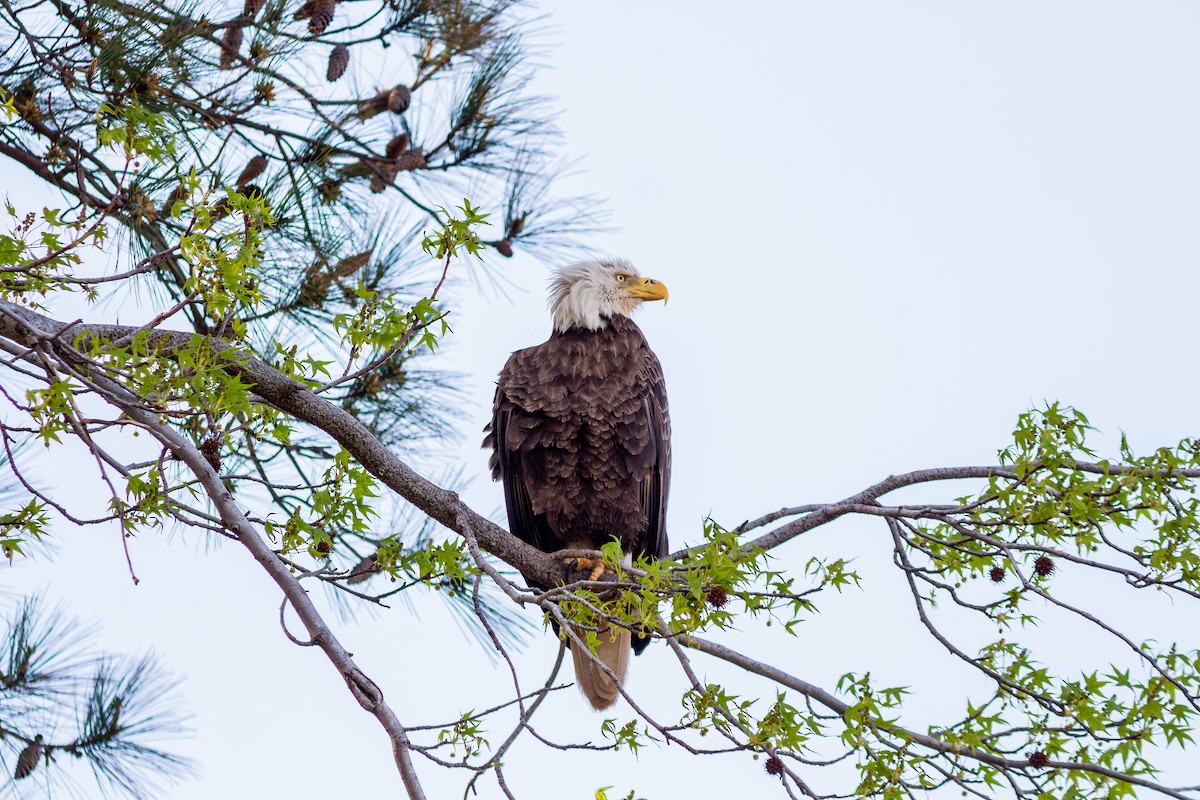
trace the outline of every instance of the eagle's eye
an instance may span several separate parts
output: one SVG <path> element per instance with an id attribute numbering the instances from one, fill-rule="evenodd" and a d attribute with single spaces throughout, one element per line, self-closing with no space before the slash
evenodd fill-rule
<path id="1" fill-rule="evenodd" d="M 623 274 L 618 274 L 615 279 L 619 282 L 623 282 L 625 281 L 627 276 Z"/>

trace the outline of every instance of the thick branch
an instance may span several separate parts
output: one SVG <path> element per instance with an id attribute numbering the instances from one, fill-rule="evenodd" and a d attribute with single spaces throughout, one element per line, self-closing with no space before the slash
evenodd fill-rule
<path id="1" fill-rule="evenodd" d="M 563 581 L 563 568 L 558 559 L 523 542 L 463 503 L 455 492 L 448 491 L 426 480 L 398 458 L 351 414 L 254 357 L 227 348 L 224 342 L 216 341 L 213 346 L 220 349 L 228 370 L 254 386 L 252 390 L 270 405 L 324 431 L 351 453 L 359 463 L 382 483 L 441 524 L 465 537 L 468 528 L 485 550 L 520 570 L 522 574 L 549 587 Z M 140 330 L 134 326 L 67 324 L 9 302 L 0 300 L 0 336 L 27 347 L 42 343 L 55 346 L 58 335 L 68 331 L 72 342 L 84 335 L 114 342 L 131 336 Z M 154 343 L 171 351 L 192 344 L 195 335 L 181 332 L 149 332 Z"/>

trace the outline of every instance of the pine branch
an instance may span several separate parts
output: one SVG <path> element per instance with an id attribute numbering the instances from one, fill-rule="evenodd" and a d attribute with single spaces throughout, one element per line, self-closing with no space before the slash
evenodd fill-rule
<path id="1" fill-rule="evenodd" d="M 155 796 L 162 790 L 161 783 L 172 783 L 195 774 L 194 763 L 151 744 L 186 732 L 176 690 L 179 681 L 166 674 L 151 656 L 134 659 L 116 658 L 95 650 L 96 629 L 67 618 L 60 609 L 44 610 L 44 601 L 38 596 L 26 598 L 7 618 L 0 629 L 0 642 L 7 665 L 0 687 L 0 752 L 15 753 L 14 777 L 21 780 L 44 768 L 52 785 L 68 780 L 66 765 L 80 758 L 91 767 L 99 787 L 133 797 Z M 55 755 L 68 754 L 74 759 L 61 763 Z"/>

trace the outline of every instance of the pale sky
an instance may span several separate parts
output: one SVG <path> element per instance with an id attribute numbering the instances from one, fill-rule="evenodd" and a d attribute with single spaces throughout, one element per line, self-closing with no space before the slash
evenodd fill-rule
<path id="1" fill-rule="evenodd" d="M 637 318 L 663 363 L 672 406 L 674 470 L 669 521 L 673 548 L 696 541 L 705 513 L 730 526 L 782 506 L 837 500 L 893 473 L 915 468 L 992 462 L 1022 410 L 1055 398 L 1083 409 L 1110 445 L 1123 429 L 1140 452 L 1197 434 L 1195 345 L 1200 235 L 1199 6 L 1193 3 L 1019 2 L 613 2 L 544 4 L 547 53 L 536 89 L 559 97 L 566 154 L 584 159 L 562 188 L 607 197 L 614 229 L 590 241 L 597 249 L 626 257 L 671 288 L 670 305 L 645 307 Z M 323 655 L 288 644 L 278 628 L 279 592 L 244 550 L 183 537 L 140 536 L 130 544 L 141 585 L 131 586 L 117 533 L 61 527 L 57 557 L 8 570 L 3 582 L 18 591 L 42 587 L 76 614 L 102 624 L 105 645 L 119 651 L 157 650 L 166 667 L 182 674 L 196 734 L 173 747 L 202 762 L 203 778 L 177 787 L 173 798 L 398 797 L 402 791 L 383 731 L 356 705 Z M 866 580 L 863 591 L 825 600 L 820 617 L 791 639 L 753 623 L 725 639 L 831 690 L 842 672 L 871 670 L 882 683 L 920 689 L 907 719 L 920 726 L 984 688 L 955 670 L 916 627 L 903 589 L 887 569 L 890 543 L 881 524 L 849 521 L 778 551 L 779 565 L 797 568 L 812 554 L 856 557 Z M 435 604 L 427 602 L 338 626 L 343 640 L 407 725 L 434 724 L 508 699 L 511 678 Z M 509 283 L 508 299 L 462 281 L 452 302 L 454 331 L 444 366 L 467 375 L 462 444 L 449 459 L 474 481 L 463 497 L 483 514 L 502 514 L 502 493 L 487 477 L 480 431 L 490 414 L 493 379 L 509 353 L 547 337 L 546 266 L 521 257 L 495 265 Z M 519 798 L 588 798 L 601 785 L 653 799 L 783 796 L 746 754 L 690 761 L 675 749 L 630 754 L 564 754 L 527 741 L 510 752 L 506 775 Z M 668 721 L 678 720 L 683 684 L 669 651 L 657 644 L 631 665 L 631 690 Z M 571 688 L 552 697 L 534 720 L 545 735 L 600 741 L 600 720 Z M 546 679 L 558 643 L 540 633 L 517 661 L 530 688 Z M 430 798 L 461 797 L 464 779 L 416 758 Z M 706 676 L 737 683 L 736 674 L 697 657 Z M 832 774 L 801 773 L 818 791 L 836 789 Z M 479 798 L 498 797 L 494 781 L 483 780 Z M 60 466 L 38 462 L 43 478 L 53 479 Z M 487 738 L 500 743 L 509 731 L 496 725 Z M 623 703 L 608 716 L 632 717 Z"/>

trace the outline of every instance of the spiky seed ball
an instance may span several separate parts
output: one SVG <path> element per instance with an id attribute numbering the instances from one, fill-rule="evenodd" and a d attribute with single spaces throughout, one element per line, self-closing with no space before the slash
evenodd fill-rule
<path id="1" fill-rule="evenodd" d="M 408 87 L 402 84 L 399 84 L 389 91 L 387 102 L 389 110 L 393 113 L 398 115 L 404 113 L 409 107 L 411 100 L 411 92 Z"/>
<path id="2" fill-rule="evenodd" d="M 207 438 L 200 443 L 199 448 L 204 458 L 215 471 L 220 472 L 221 468 L 220 443 L 220 439 L 216 434 Z"/>
<path id="3" fill-rule="evenodd" d="M 333 82 L 338 80 L 345 72 L 347 68 L 349 60 L 349 48 L 343 44 L 339 44 L 332 49 L 328 61 L 326 78 L 328 82 Z"/>
<path id="4" fill-rule="evenodd" d="M 1028 761 L 1030 766 L 1036 768 L 1044 768 L 1049 762 L 1048 756 L 1044 752 L 1039 750 L 1027 754 Z"/>
<path id="5" fill-rule="evenodd" d="M 333 548 L 331 542 L 325 539 L 321 539 L 316 544 L 315 548 L 319 554 L 327 554 L 331 552 Z"/>
<path id="6" fill-rule="evenodd" d="M 399 171 L 408 171 L 423 168 L 428 164 L 425 156 L 420 148 L 414 148 L 407 151 L 398 157 L 395 162 L 396 166 Z"/>
<path id="7" fill-rule="evenodd" d="M 388 159 L 396 159 L 408 149 L 409 143 L 409 137 L 407 133 L 401 133 L 393 138 L 386 147 L 385 154 Z"/>
<path id="8" fill-rule="evenodd" d="M 1006 570 L 1000 566 L 993 566 L 989 572 L 989 577 L 992 582 L 997 583 L 1003 582 L 1006 576 Z"/>
<path id="9" fill-rule="evenodd" d="M 263 154 L 257 154 L 251 159 L 238 177 L 236 183 L 237 187 L 241 190 L 248 184 L 262 174 L 266 169 L 268 162 L 267 157 Z"/>
<path id="10" fill-rule="evenodd" d="M 708 603 L 715 608 L 722 608 L 728 603 L 728 595 L 727 591 L 724 587 L 717 585 L 710 585 L 706 590 L 706 598 Z"/>
<path id="11" fill-rule="evenodd" d="M 336 6 L 336 0 L 320 0 L 313 8 L 308 27 L 311 34 L 315 36 L 321 36 L 333 20 Z"/>
<path id="12" fill-rule="evenodd" d="M 1037 575 L 1044 578 L 1049 576 L 1054 572 L 1055 568 L 1053 560 L 1047 555 L 1041 555 L 1034 561 L 1034 570 Z"/>
<path id="13" fill-rule="evenodd" d="M 219 68 L 223 70 L 232 68 L 241 46 L 243 37 L 243 26 L 238 21 L 227 25 L 221 44 L 222 51 L 220 57 Z"/>
<path id="14" fill-rule="evenodd" d="M 777 756 L 770 756 L 765 763 L 765 770 L 768 775 L 777 776 L 782 776 L 784 769 L 784 765 L 781 759 Z"/>

